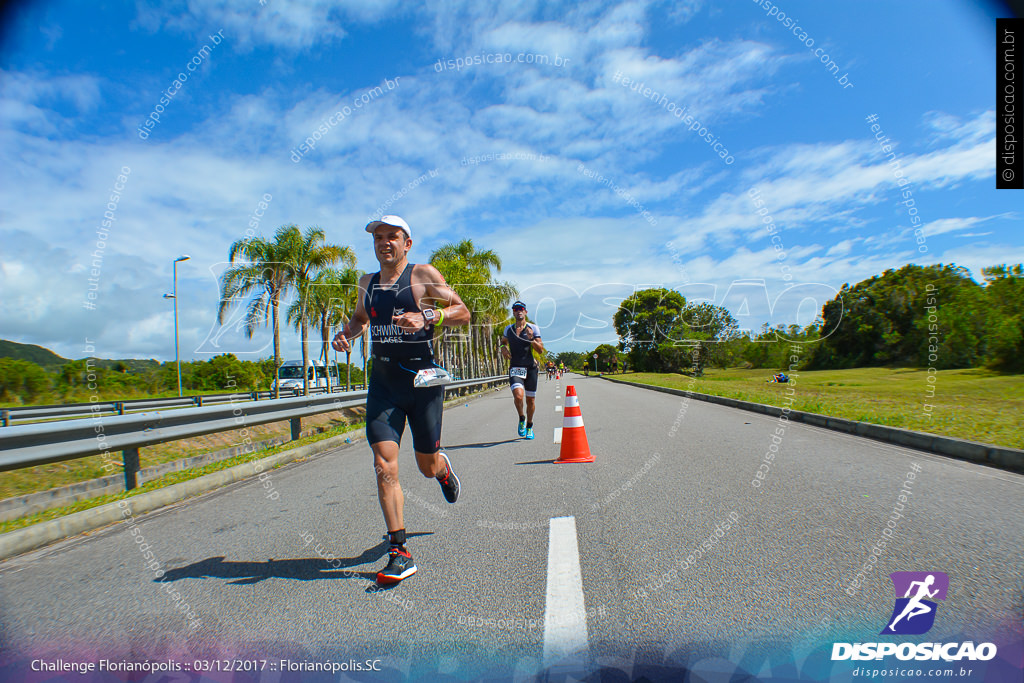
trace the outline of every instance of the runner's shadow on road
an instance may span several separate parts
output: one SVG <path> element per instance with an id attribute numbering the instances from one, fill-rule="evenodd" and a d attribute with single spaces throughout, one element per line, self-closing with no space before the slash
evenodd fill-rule
<path id="1" fill-rule="evenodd" d="M 516 442 L 523 439 L 517 438 L 513 438 L 502 441 L 483 442 L 451 446 L 446 446 L 443 450 L 447 451 L 463 449 L 470 449 L 489 448 L 494 446 Z"/>
<path id="2" fill-rule="evenodd" d="M 389 544 L 383 540 L 375 546 L 364 551 L 358 557 L 329 560 L 318 557 L 289 559 L 270 559 L 264 562 L 242 562 L 226 561 L 223 556 L 212 557 L 186 566 L 166 571 L 162 577 L 153 582 L 166 583 L 188 578 L 204 579 L 209 578 L 234 579 L 226 582 L 230 585 L 252 585 L 271 578 L 279 578 L 306 581 L 326 579 L 359 579 L 376 580 L 376 571 L 364 572 L 352 571 L 347 568 L 382 560 L 387 554 Z M 432 534 L 431 532 L 407 533 L 408 538 Z"/>

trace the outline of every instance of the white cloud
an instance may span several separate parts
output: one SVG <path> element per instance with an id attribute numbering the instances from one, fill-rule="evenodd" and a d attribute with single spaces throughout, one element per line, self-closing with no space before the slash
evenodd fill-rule
<path id="1" fill-rule="evenodd" d="M 704 6 L 704 0 L 676 0 L 670 3 L 668 16 L 670 20 L 677 24 L 682 24 L 687 22 L 695 16 Z"/>
<path id="2" fill-rule="evenodd" d="M 937 220 L 929 222 L 920 227 L 926 238 L 932 238 L 942 234 L 966 230 L 996 218 L 994 215 L 987 217 L 973 217 L 951 218 Z"/>
<path id="3" fill-rule="evenodd" d="M 932 111 L 924 114 L 924 125 L 933 131 L 932 138 L 935 144 L 940 144 L 945 141 L 952 141 L 956 143 L 978 143 L 994 137 L 996 128 L 995 123 L 995 117 L 989 112 L 964 120 L 944 112 Z"/>
<path id="4" fill-rule="evenodd" d="M 1024 248 L 1019 245 L 1001 244 L 972 244 L 970 245 L 959 245 L 944 251 L 928 262 L 938 262 L 957 265 L 967 268 L 976 282 L 983 283 L 982 269 L 988 267 L 1001 264 L 1015 264 L 1024 263 Z"/>
<path id="5" fill-rule="evenodd" d="M 137 24 L 149 31 L 171 30 L 191 34 L 224 30 L 228 41 L 238 50 L 247 51 L 255 47 L 269 46 L 294 50 L 305 50 L 343 40 L 348 35 L 347 24 L 376 22 L 400 10 L 401 6 L 396 0 L 380 0 L 372 2 L 353 0 L 171 0 L 158 4 L 137 2 Z"/>
<path id="6" fill-rule="evenodd" d="M 56 111 L 64 105 L 71 105 L 75 113 L 81 114 L 95 110 L 101 99 L 100 78 L 90 75 L 82 74 L 49 76 L 36 72 L 25 72 L 0 70 L 0 118 L 9 126 L 15 126 L 43 135 L 58 137 L 72 126 L 70 118 Z"/>
<path id="7" fill-rule="evenodd" d="M 856 241 L 854 240 L 844 240 L 832 246 L 826 253 L 827 256 L 844 256 L 850 254 Z"/>

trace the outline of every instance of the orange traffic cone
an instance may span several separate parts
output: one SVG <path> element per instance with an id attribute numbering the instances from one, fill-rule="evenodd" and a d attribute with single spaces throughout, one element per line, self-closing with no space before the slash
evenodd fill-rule
<path id="1" fill-rule="evenodd" d="M 573 385 L 568 385 L 566 389 L 560 456 L 555 462 L 560 463 L 594 462 L 595 458 L 590 452 L 577 395 Z"/>

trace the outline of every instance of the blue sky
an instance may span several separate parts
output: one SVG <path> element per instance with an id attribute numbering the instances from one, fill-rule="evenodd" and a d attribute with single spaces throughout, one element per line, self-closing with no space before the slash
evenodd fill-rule
<path id="1" fill-rule="evenodd" d="M 806 1 L 498 3 L 451 0 L 437 3 L 188 0 L 175 2 L 25 3 L 8 20 L 0 57 L 0 290 L 0 336 L 82 358 L 88 339 L 98 356 L 173 359 L 173 313 L 163 294 L 171 289 L 173 259 L 189 254 L 178 270 L 182 358 L 205 358 L 228 351 L 248 359 L 269 355 L 269 329 L 249 340 L 216 324 L 218 280 L 232 242 L 244 236 L 264 195 L 271 196 L 256 231 L 267 236 L 283 223 L 323 227 L 330 241 L 354 246 L 363 270 L 377 269 L 364 224 L 381 213 L 399 213 L 414 228 L 413 262 L 445 243 L 467 238 L 503 257 L 501 278 L 517 284 L 551 350 L 582 350 L 616 339 L 609 322 L 617 301 L 640 287 L 662 285 L 729 308 L 744 327 L 809 322 L 835 289 L 907 263 L 957 263 L 980 279 L 982 266 L 1024 260 L 1020 193 L 994 190 L 995 5 L 961 0 L 827 3 Z M 285 357 L 298 356 L 298 333 L 284 333 Z"/>

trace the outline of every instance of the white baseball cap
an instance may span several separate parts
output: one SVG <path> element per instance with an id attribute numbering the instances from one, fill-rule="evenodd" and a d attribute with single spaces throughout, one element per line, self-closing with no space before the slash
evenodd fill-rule
<path id="1" fill-rule="evenodd" d="M 370 222 L 366 227 L 366 232 L 372 233 L 377 226 L 384 225 L 398 227 L 405 231 L 408 237 L 411 238 L 411 229 L 404 219 L 396 215 L 384 215 L 378 220 Z"/>

